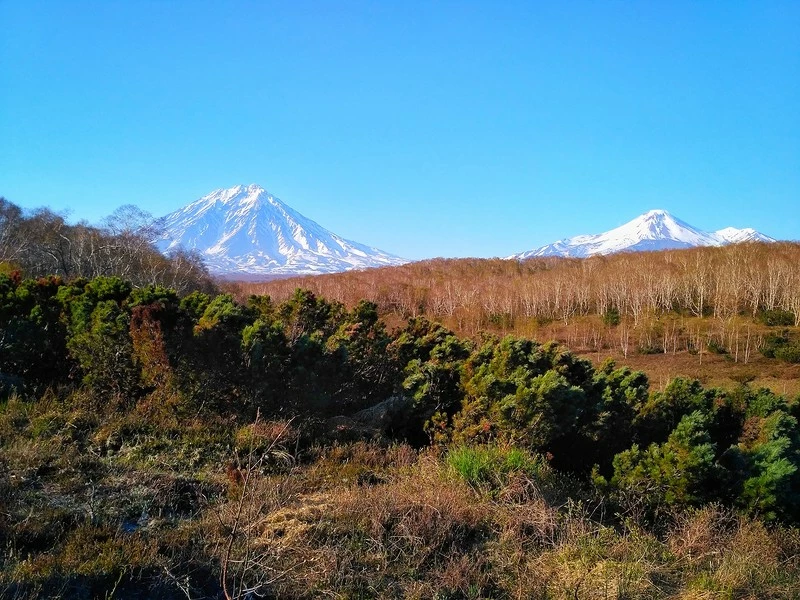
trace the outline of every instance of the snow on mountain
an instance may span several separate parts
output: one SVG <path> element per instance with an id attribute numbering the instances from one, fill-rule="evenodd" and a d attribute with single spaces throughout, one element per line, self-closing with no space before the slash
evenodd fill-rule
<path id="1" fill-rule="evenodd" d="M 305 217 L 259 186 L 253 185 L 216 190 L 161 219 L 164 233 L 158 244 L 159 249 L 166 253 L 179 248 L 198 251 L 212 273 L 222 275 L 287 275 L 328 273 L 382 266 L 404 264 L 405 260 L 374 248 L 342 238 Z"/>
<path id="2" fill-rule="evenodd" d="M 722 244 L 726 244 L 748 242 L 774 242 L 776 240 L 758 232 L 751 228 L 737 229 L 732 227 L 728 227 L 715 232 L 712 235 L 719 239 Z"/>
<path id="3" fill-rule="evenodd" d="M 704 232 L 673 216 L 664 210 L 652 210 L 621 226 L 601 234 L 593 235 L 581 235 L 559 241 L 509 257 L 511 259 L 524 259 L 534 257 L 556 256 L 569 257 L 585 257 L 599 254 L 603 255 L 624 251 L 648 251 L 694 247 L 699 246 L 718 246 L 749 241 L 775 242 L 775 240 L 752 229 L 738 229 L 731 227 L 714 232 Z"/>

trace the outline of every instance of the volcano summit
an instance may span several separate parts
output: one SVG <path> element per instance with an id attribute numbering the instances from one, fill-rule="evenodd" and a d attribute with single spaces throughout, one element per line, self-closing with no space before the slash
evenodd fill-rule
<path id="1" fill-rule="evenodd" d="M 289 275 L 331 273 L 349 270 L 403 264 L 405 260 L 375 248 L 342 238 L 302 215 L 258 185 L 241 185 L 226 189 L 218 189 L 161 219 L 164 233 L 158 244 L 159 249 L 166 253 L 179 247 L 199 252 L 211 272 L 218 275 Z"/>

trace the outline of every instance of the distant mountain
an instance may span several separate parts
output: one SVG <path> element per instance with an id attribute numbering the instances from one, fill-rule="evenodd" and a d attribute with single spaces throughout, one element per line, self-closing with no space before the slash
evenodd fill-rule
<path id="1" fill-rule="evenodd" d="M 161 219 L 164 233 L 158 244 L 160 250 L 167 253 L 180 247 L 199 252 L 211 272 L 218 275 L 260 275 L 271 276 L 328 273 L 382 266 L 403 264 L 407 261 L 377 249 L 345 239 L 325 229 L 296 211 L 258 185 L 238 186 L 227 189 L 218 189 Z"/>
<path id="2" fill-rule="evenodd" d="M 704 232 L 674 217 L 665 210 L 652 210 L 621 226 L 601 234 L 593 235 L 581 235 L 559 241 L 509 257 L 513 259 L 524 259 L 534 257 L 559 256 L 566 257 L 586 257 L 598 254 L 602 255 L 625 251 L 649 251 L 684 248 L 699 246 L 719 246 L 728 244 L 752 241 L 771 242 L 775 240 L 750 228 L 738 229 L 730 227 L 714 232 Z"/>

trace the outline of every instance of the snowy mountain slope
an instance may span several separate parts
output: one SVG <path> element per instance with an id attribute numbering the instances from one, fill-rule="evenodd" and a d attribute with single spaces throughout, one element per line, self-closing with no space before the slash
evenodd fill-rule
<path id="1" fill-rule="evenodd" d="M 674 217 L 664 210 L 652 210 L 621 226 L 601 234 L 593 235 L 581 235 L 559 241 L 509 257 L 511 259 L 522 259 L 548 256 L 585 257 L 600 254 L 609 254 L 624 251 L 646 251 L 704 246 L 718 246 L 749 241 L 773 242 L 775 240 L 752 229 L 738 229 L 730 227 L 714 232 L 704 232 Z"/>
<path id="2" fill-rule="evenodd" d="M 198 251 L 212 273 L 222 275 L 248 274 L 271 275 L 283 275 L 329 273 L 355 269 L 402 264 L 408 261 L 377 249 L 342 238 L 300 214 L 258 185 L 239 186 L 227 189 L 219 189 L 166 216 L 161 221 L 165 233 L 158 245 L 160 250 L 167 253 L 178 248 Z"/>
<path id="3" fill-rule="evenodd" d="M 722 245 L 726 244 L 748 242 L 758 241 L 759 242 L 774 242 L 776 240 L 757 231 L 751 228 L 738 229 L 731 227 L 715 231 L 712 235 L 719 239 Z"/>

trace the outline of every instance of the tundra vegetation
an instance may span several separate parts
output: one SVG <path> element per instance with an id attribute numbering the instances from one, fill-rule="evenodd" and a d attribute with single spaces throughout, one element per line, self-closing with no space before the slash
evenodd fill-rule
<path id="1" fill-rule="evenodd" d="M 723 390 L 680 376 L 654 390 L 645 374 L 607 360 L 596 366 L 556 342 L 541 343 L 519 335 L 463 334 L 418 314 L 389 328 L 372 300 L 344 303 L 299 288 L 280 300 L 261 294 L 241 299 L 204 288 L 201 280 L 179 291 L 155 282 L 66 273 L 27 279 L 8 262 L 0 285 L 0 597 L 241 598 L 792 598 L 800 587 L 800 430 L 800 399 L 743 381 Z M 763 335 L 750 351 L 774 363 L 793 359 L 796 311 L 783 303 L 785 282 L 778 285 L 775 306 L 760 301 L 743 316 L 737 305 L 733 319 L 762 319 Z M 633 317 L 628 303 L 614 301 L 600 313 L 611 330 Z M 796 247 L 775 246 L 775 261 Z M 699 313 L 717 310 L 709 296 Z"/>
<path id="2" fill-rule="evenodd" d="M 159 231 L 136 208 L 123 208 L 103 226 L 73 225 L 46 209 L 27 214 L 0 198 L 0 598 L 497 598 L 795 598 L 800 587 L 800 432 L 800 389 L 790 383 L 797 378 L 800 253 L 796 244 L 749 245 L 576 260 L 440 261 L 333 276 L 216 288 L 197 257 L 183 252 L 164 258 L 151 246 Z M 657 381 L 623 363 L 678 360 L 731 374 L 723 386 L 659 371 Z M 763 386 L 765 371 L 783 376 L 783 386 Z"/>

